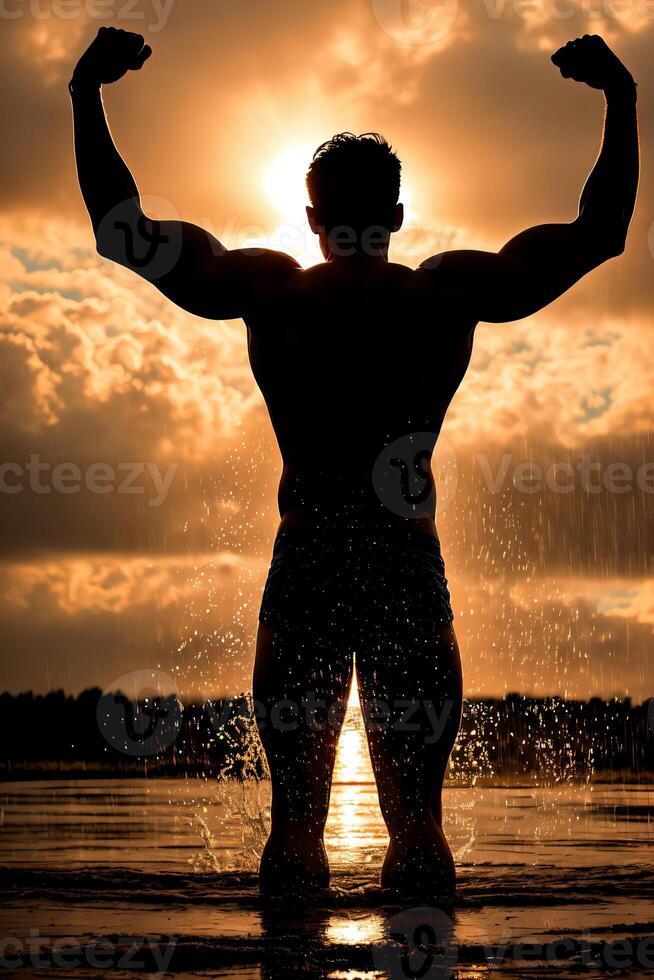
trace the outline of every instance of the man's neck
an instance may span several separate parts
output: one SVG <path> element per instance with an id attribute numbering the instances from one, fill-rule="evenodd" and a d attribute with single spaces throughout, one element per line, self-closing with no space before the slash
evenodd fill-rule
<path id="1" fill-rule="evenodd" d="M 325 257 L 327 262 L 350 262 L 358 264 L 366 264 L 373 263 L 388 262 L 388 242 L 385 246 L 372 250 L 352 246 L 347 251 L 341 248 L 329 251 Z"/>

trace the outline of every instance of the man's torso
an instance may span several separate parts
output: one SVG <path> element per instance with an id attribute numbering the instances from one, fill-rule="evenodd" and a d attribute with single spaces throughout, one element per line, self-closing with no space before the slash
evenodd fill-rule
<path id="1" fill-rule="evenodd" d="M 380 515 L 384 508 L 373 488 L 372 468 L 386 446 L 413 433 L 432 433 L 435 441 L 452 398 L 470 362 L 474 322 L 464 319 L 454 296 L 436 274 L 374 259 L 353 258 L 324 263 L 306 270 L 292 268 L 258 296 L 247 316 L 250 363 L 268 408 L 284 463 L 279 493 L 280 512 L 324 516 L 329 520 L 355 514 L 362 520 Z"/>

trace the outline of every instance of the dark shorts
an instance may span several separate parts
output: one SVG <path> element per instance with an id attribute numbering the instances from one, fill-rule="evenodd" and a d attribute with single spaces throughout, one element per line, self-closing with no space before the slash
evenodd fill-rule
<path id="1" fill-rule="evenodd" d="M 354 644 L 361 638 L 366 642 L 383 642 L 405 634 L 433 635 L 452 622 L 453 616 L 438 537 L 414 530 L 378 530 L 363 526 L 352 528 L 280 531 L 276 539 L 259 615 L 259 621 L 277 630 L 300 630 L 325 635 L 341 635 Z"/>

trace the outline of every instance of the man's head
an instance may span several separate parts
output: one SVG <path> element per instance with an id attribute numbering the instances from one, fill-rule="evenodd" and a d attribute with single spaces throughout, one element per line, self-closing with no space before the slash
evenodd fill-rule
<path id="1" fill-rule="evenodd" d="M 391 147 L 382 136 L 376 133 L 367 133 L 356 136 L 350 133 L 340 133 L 321 145 L 315 152 L 306 179 L 311 206 L 306 208 L 311 229 L 319 235 L 323 254 L 350 254 L 354 251 L 385 252 L 390 234 L 401 227 L 404 209 L 398 202 L 400 187 L 401 163 Z"/>

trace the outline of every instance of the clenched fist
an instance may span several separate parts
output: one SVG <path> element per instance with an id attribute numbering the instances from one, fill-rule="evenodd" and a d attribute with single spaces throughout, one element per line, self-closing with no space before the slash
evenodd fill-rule
<path id="1" fill-rule="evenodd" d="M 601 37 L 596 35 L 584 35 L 583 37 L 570 41 L 553 55 L 551 60 L 559 69 L 564 78 L 571 78 L 576 81 L 585 83 L 591 87 L 605 91 L 613 89 L 635 89 L 635 84 L 630 73 Z"/>
<path id="2" fill-rule="evenodd" d="M 105 84 L 114 82 L 122 77 L 130 70 L 139 70 L 152 53 L 151 47 L 144 44 L 144 39 L 142 35 L 110 27 L 102 27 L 93 41 L 81 57 L 74 71 L 72 81 L 96 84 Z"/>

